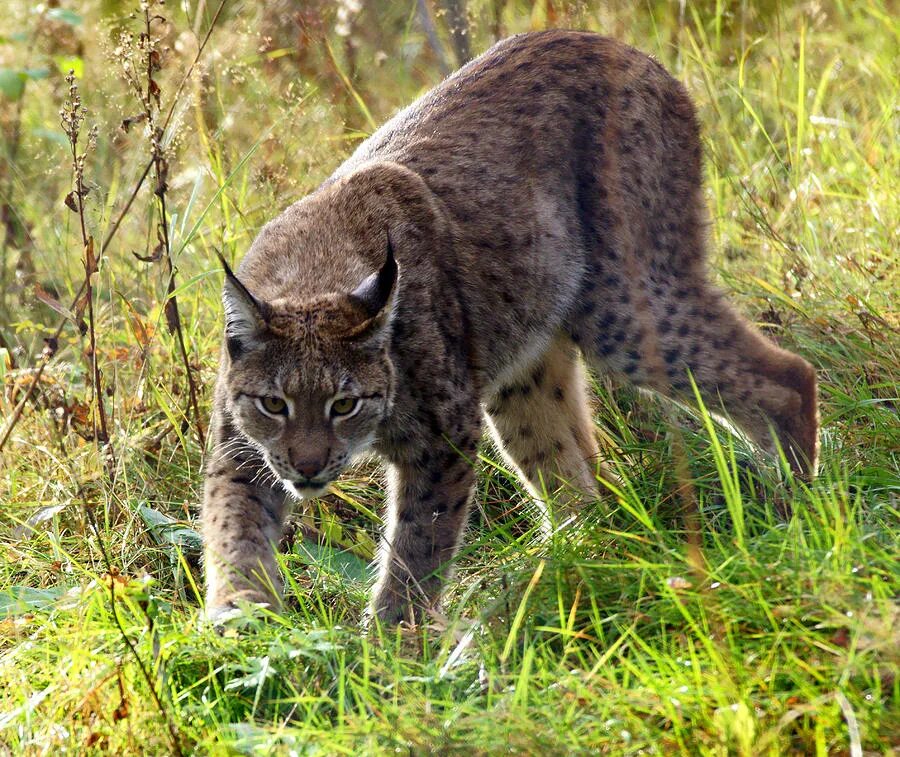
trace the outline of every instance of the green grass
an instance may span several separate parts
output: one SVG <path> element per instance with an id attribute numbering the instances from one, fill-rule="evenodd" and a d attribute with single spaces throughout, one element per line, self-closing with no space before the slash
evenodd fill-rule
<path id="1" fill-rule="evenodd" d="M 184 752 L 268 754 L 484 753 L 893 754 L 900 742 L 898 503 L 900 499 L 900 312 L 898 90 L 899 29 L 890 4 L 878 2 L 718 3 L 665 3 L 506 3 L 501 25 L 510 33 L 549 24 L 603 30 L 656 55 L 693 92 L 704 126 L 713 268 L 734 301 L 780 343 L 813 361 L 819 373 L 823 431 L 820 476 L 811 486 L 794 483 L 742 442 L 697 418 L 600 378 L 596 416 L 624 480 L 621 495 L 585 508 L 584 527 L 541 541 L 522 491 L 486 443 L 480 462 L 479 501 L 442 617 L 426 628 L 360 632 L 382 492 L 376 468 L 354 470 L 336 493 L 297 514 L 297 530 L 284 558 L 290 608 L 283 616 L 250 617 L 221 636 L 200 623 L 197 513 L 203 453 L 188 418 L 184 365 L 165 323 L 165 266 L 136 260 L 156 246 L 153 181 L 140 189 L 93 277 L 98 353 L 116 462 L 113 482 L 91 436 L 92 395 L 85 339 L 71 322 L 4 450 L 0 483 L 0 748 L 13 753 L 173 753 L 169 721 Z M 169 232 L 185 341 L 202 386 L 201 409 L 208 415 L 221 323 L 217 251 L 238 258 L 270 215 L 316 187 L 376 123 L 439 80 L 439 65 L 410 3 L 367 3 L 353 30 L 354 47 L 334 31 L 336 8 L 325 6 L 312 46 L 297 54 L 297 26 L 254 15 L 256 6 L 225 4 L 198 65 L 199 77 L 176 89 L 216 10 L 210 4 L 169 7 L 159 81 L 163 115 L 175 104 L 167 142 Z M 0 409 L 8 422 L 60 317 L 45 302 L 68 306 L 83 280 L 80 219 L 62 204 L 72 187 L 69 156 L 57 115 L 66 92 L 61 71 L 73 67 L 98 140 L 86 163 L 88 234 L 105 240 L 151 157 L 140 124 L 123 133 L 118 125 L 140 108 L 119 73 L 134 44 L 106 42 L 124 28 L 140 31 L 127 6 L 101 0 L 37 12 L 13 0 L 0 39 L 0 202 L 7 210 L 0 299 Z M 698 555 L 678 491 L 678 455 L 671 419 L 681 428 L 701 532 Z M 489 45 L 493 3 L 470 2 L 473 49 Z"/>

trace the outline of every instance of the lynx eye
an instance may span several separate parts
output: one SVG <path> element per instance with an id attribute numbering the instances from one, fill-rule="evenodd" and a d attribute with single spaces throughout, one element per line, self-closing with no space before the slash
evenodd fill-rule
<path id="1" fill-rule="evenodd" d="M 266 413 L 272 415 L 283 415 L 287 414 L 287 404 L 283 398 L 272 396 L 258 398 L 257 402 L 261 409 Z"/>
<path id="2" fill-rule="evenodd" d="M 352 413 L 357 408 L 359 401 L 357 398 L 351 397 L 345 397 L 343 398 L 336 399 L 331 403 L 330 413 L 332 417 L 346 416 Z"/>

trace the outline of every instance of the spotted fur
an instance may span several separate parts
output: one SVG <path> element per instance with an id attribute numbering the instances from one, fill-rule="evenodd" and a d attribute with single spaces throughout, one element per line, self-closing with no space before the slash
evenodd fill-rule
<path id="1" fill-rule="evenodd" d="M 383 126 L 320 188 L 265 226 L 225 289 L 227 329 L 212 424 L 216 444 L 207 467 L 203 513 L 209 610 L 213 614 L 242 598 L 277 603 L 280 583 L 273 555 L 290 496 L 312 496 L 364 450 L 375 450 L 387 464 L 389 497 L 371 611 L 390 623 L 434 605 L 462 535 L 474 488 L 473 460 L 484 417 L 497 442 L 539 502 L 549 493 L 570 503 L 597 493 L 598 449 L 592 430 L 583 363 L 679 400 L 692 401 L 691 374 L 709 408 L 727 415 L 767 451 L 781 445 L 798 474 L 812 476 L 817 458 L 816 379 L 808 362 L 773 345 L 735 312 L 708 281 L 704 261 L 706 214 L 701 191 L 701 149 L 694 109 L 684 89 L 655 60 L 617 42 L 587 33 L 554 31 L 513 37 L 497 44 Z M 340 394 L 363 398 L 355 416 L 339 421 L 326 411 Z M 288 414 L 274 420 L 261 412 L 256 397 L 283 396 Z"/>

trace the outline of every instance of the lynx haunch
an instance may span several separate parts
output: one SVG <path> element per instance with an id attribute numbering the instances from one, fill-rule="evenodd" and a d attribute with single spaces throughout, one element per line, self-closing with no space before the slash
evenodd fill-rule
<path id="1" fill-rule="evenodd" d="M 226 333 L 215 397 L 213 450 L 207 464 L 203 509 L 208 614 L 214 617 L 240 600 L 278 604 L 281 584 L 274 552 L 291 499 L 317 496 L 357 455 L 373 449 L 388 466 L 388 503 L 370 612 L 392 623 L 434 605 L 466 524 L 474 487 L 473 456 L 485 425 L 537 501 L 555 491 L 554 503 L 573 503 L 598 495 L 599 448 L 594 438 L 584 369 L 613 373 L 676 400 L 693 401 L 692 376 L 708 408 L 726 415 L 766 451 L 782 449 L 798 475 L 812 477 L 817 459 L 816 377 L 809 363 L 771 343 L 739 316 L 709 282 L 704 264 L 707 218 L 701 191 L 701 148 L 694 108 L 684 88 L 652 59 L 618 42 L 588 33 L 549 31 L 504 39 L 381 127 L 323 186 L 264 226 L 235 275 L 226 269 Z"/>

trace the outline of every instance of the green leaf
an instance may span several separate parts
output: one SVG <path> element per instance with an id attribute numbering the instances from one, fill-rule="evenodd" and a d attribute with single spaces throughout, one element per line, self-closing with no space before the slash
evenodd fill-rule
<path id="1" fill-rule="evenodd" d="M 251 657 L 245 663 L 237 668 L 247 674 L 233 679 L 225 684 L 225 690 L 230 691 L 238 689 L 257 689 L 264 683 L 266 679 L 277 674 L 277 670 L 271 666 L 269 656 Z"/>
<path id="2" fill-rule="evenodd" d="M 0 91 L 4 98 L 15 101 L 21 98 L 24 92 L 25 82 L 23 74 L 17 70 L 0 68 Z"/>
<path id="3" fill-rule="evenodd" d="M 83 20 L 81 15 L 69 9 L 57 8 L 52 8 L 47 11 L 46 16 L 49 19 L 67 24 L 73 26 L 80 26 Z"/>
<path id="4" fill-rule="evenodd" d="M 153 537 L 159 544 L 176 546 L 190 552 L 202 552 L 202 540 L 200 534 L 193 529 L 146 505 L 141 505 L 138 509 L 139 514 Z"/>
<path id="5" fill-rule="evenodd" d="M 14 585 L 0 593 L 0 617 L 6 617 L 13 615 L 43 610 L 53 605 L 64 594 L 64 589 L 59 587 L 40 589 L 18 585 Z"/>
<path id="6" fill-rule="evenodd" d="M 295 553 L 302 558 L 306 559 L 308 563 L 328 572 L 338 574 L 344 578 L 359 582 L 367 582 L 369 578 L 369 564 L 351 552 L 305 540 L 295 548 Z"/>
<path id="7" fill-rule="evenodd" d="M 35 80 L 48 78 L 51 72 L 49 68 L 37 68 L 35 69 L 23 69 L 22 74 L 29 79 Z"/>

